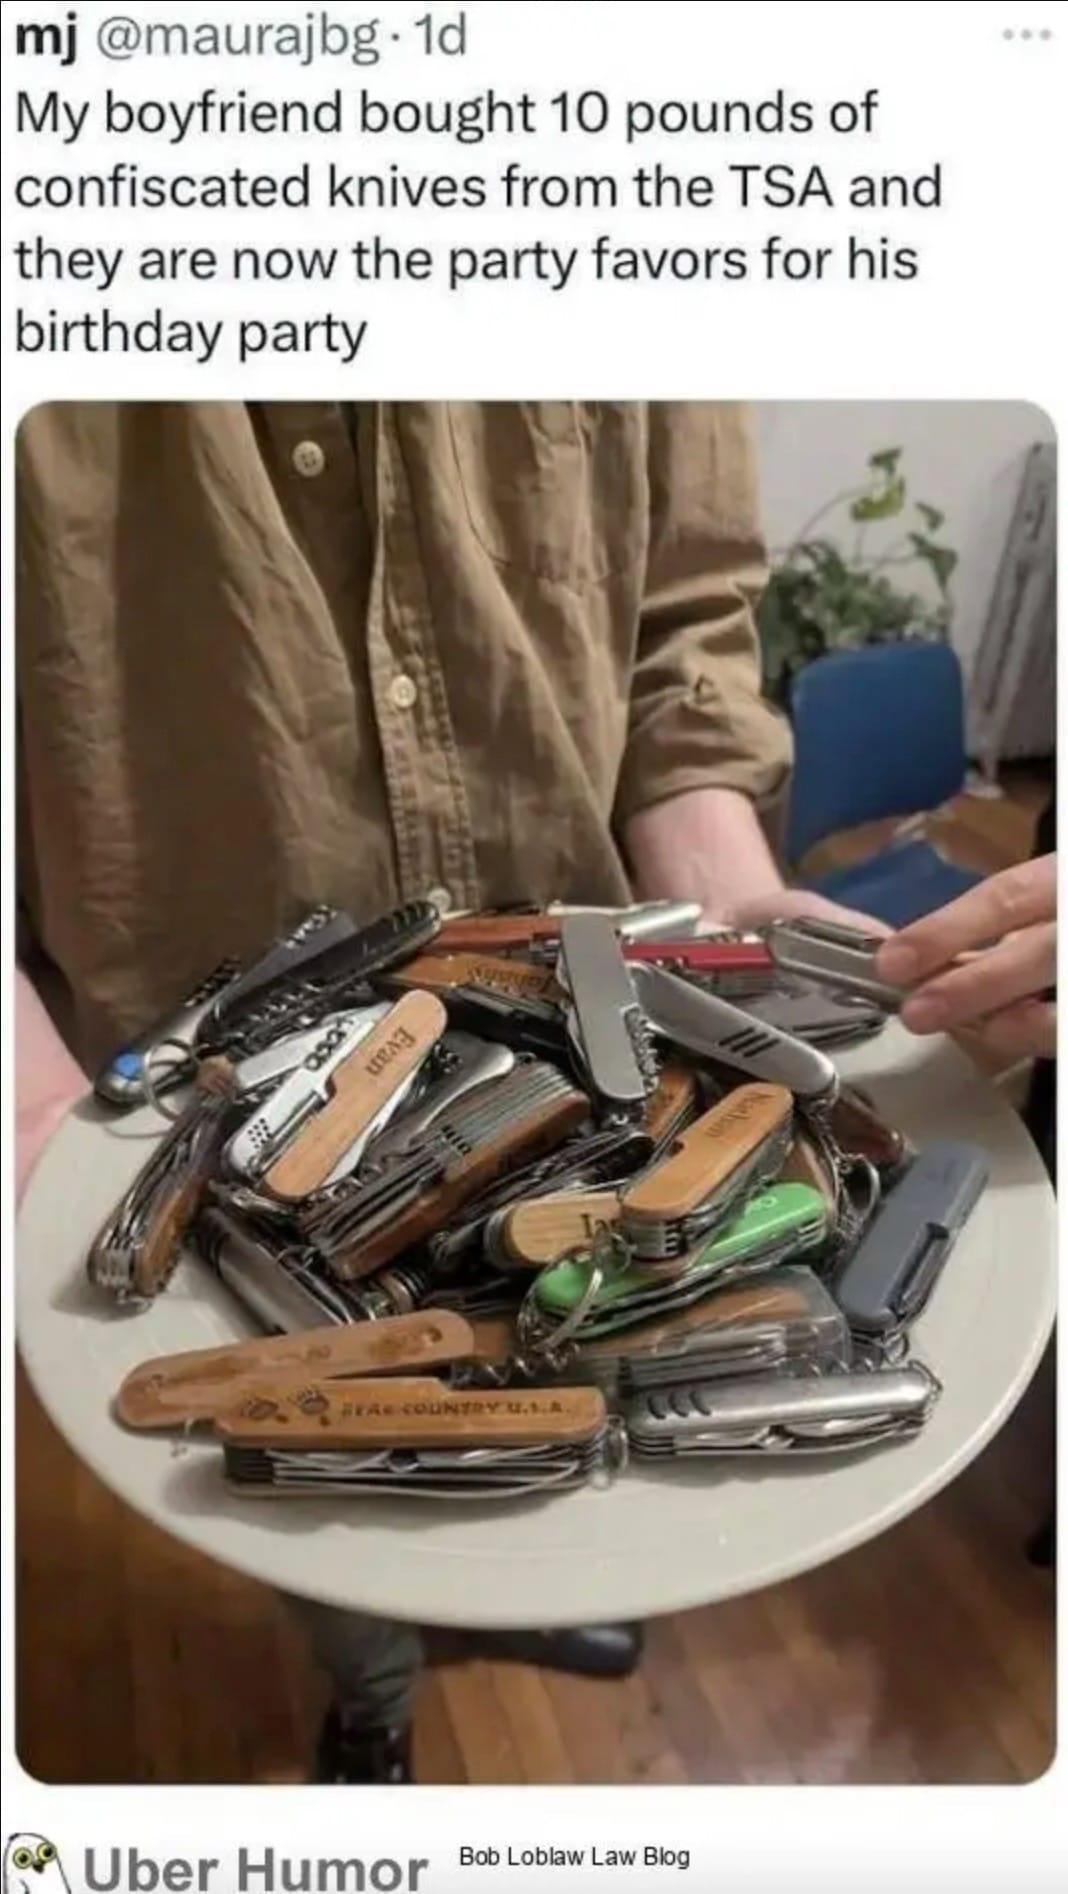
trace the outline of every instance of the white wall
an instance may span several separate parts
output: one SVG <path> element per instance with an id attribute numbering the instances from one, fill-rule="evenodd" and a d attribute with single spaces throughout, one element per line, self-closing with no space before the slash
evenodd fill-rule
<path id="1" fill-rule="evenodd" d="M 824 501 L 863 480 L 868 456 L 881 448 L 902 447 L 902 469 L 911 495 L 939 508 L 947 517 L 939 537 L 958 552 L 960 561 L 954 576 L 952 638 L 967 673 L 982 633 L 984 617 L 1027 449 L 1036 442 L 1054 439 L 1051 423 L 1039 409 L 1023 403 L 909 402 L 758 403 L 765 529 L 771 549 L 785 546 Z M 856 530 L 841 511 L 821 523 L 818 532 L 850 546 Z M 900 576 L 910 589 L 924 593 L 926 573 L 902 567 Z M 877 533 L 892 535 L 901 523 L 870 528 L 874 547 Z"/>

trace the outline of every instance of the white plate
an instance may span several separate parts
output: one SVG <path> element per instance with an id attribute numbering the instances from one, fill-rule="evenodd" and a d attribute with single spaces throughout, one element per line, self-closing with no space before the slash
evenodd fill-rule
<path id="1" fill-rule="evenodd" d="M 244 1500 L 224 1490 L 214 1450 L 125 1433 L 109 1416 L 109 1400 L 127 1371 L 148 1357 L 237 1338 L 248 1331 L 241 1314 L 198 1262 L 186 1261 L 151 1310 L 126 1317 L 94 1293 L 84 1279 L 84 1254 L 93 1235 L 144 1157 L 160 1123 L 149 1110 L 118 1120 L 88 1105 L 66 1123 L 41 1159 L 23 1206 L 18 1229 L 18 1335 L 25 1364 L 41 1401 L 76 1453 L 131 1506 L 205 1554 L 279 1588 L 348 1607 L 431 1624 L 471 1627 L 559 1626 L 655 1616 L 757 1589 L 827 1561 L 879 1533 L 923 1503 L 961 1471 L 1002 1424 L 1029 1382 L 1051 1330 L 1056 1286 L 1054 1199 L 1041 1163 L 1015 1112 L 949 1043 L 913 1040 L 897 1025 L 840 1058 L 843 1075 L 867 1086 L 883 1113 L 920 1143 L 935 1136 L 974 1140 L 990 1154 L 991 1183 L 958 1243 L 929 1310 L 914 1332 L 915 1349 L 944 1383 L 945 1393 L 924 1433 L 911 1442 L 841 1461 L 630 1471 L 612 1488 L 506 1505 L 398 1500 Z"/>

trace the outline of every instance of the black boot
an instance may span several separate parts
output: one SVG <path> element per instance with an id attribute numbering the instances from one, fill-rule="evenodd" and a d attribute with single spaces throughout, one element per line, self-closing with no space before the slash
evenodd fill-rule
<path id="1" fill-rule="evenodd" d="M 408 1725 L 392 1728 L 370 1728 L 349 1720 L 340 1706 L 332 1705 L 323 1722 L 318 1744 L 315 1781 L 319 1783 L 400 1785 L 412 1783 L 411 1731 Z"/>
<path id="2" fill-rule="evenodd" d="M 544 1631 L 512 1631 L 479 1635 L 478 1643 L 486 1656 L 504 1661 L 518 1661 L 575 1674 L 604 1677 L 630 1676 L 641 1660 L 643 1637 L 641 1624 L 619 1624 Z"/>

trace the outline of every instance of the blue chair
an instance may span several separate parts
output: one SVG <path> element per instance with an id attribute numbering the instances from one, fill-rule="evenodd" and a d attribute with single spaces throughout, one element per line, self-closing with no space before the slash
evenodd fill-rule
<path id="1" fill-rule="evenodd" d="M 796 757 L 787 824 L 786 856 L 795 872 L 809 850 L 828 836 L 867 822 L 932 812 L 963 790 L 966 770 L 963 692 L 959 661 L 949 645 L 915 642 L 869 646 L 830 654 L 802 668 L 793 683 L 789 701 Z M 947 862 L 929 842 L 905 836 L 860 863 L 801 883 L 898 928 L 951 901 L 984 878 Z"/>

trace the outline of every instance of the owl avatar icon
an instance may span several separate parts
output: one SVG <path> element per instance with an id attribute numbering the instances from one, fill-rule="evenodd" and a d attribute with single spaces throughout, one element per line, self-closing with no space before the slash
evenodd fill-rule
<path id="1" fill-rule="evenodd" d="M 38 1834 L 22 1833 L 10 1838 L 4 1851 L 3 1894 L 70 1894 L 69 1885 L 55 1843 Z"/>

